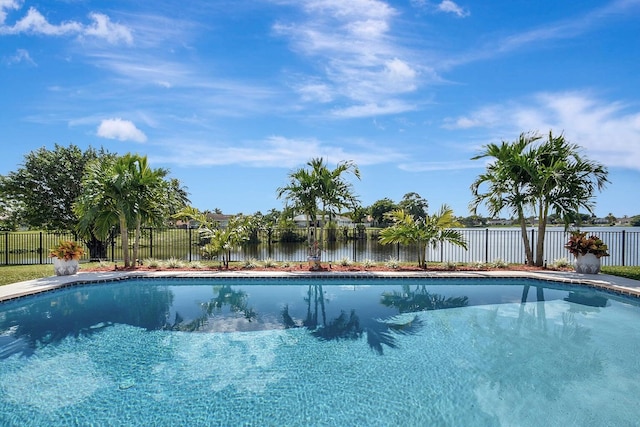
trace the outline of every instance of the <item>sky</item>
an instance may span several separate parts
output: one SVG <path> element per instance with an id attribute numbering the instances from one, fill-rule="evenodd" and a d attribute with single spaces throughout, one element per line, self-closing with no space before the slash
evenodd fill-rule
<path id="1" fill-rule="evenodd" d="M 111 152 L 147 155 L 151 168 L 165 168 L 186 187 L 193 207 L 232 214 L 283 209 L 284 201 L 276 197 L 277 189 L 287 184 L 287 175 L 313 158 L 324 157 L 332 168 L 339 161 L 353 161 L 359 167 L 362 179 L 349 178 L 363 207 L 387 197 L 398 203 L 406 193 L 415 192 L 428 201 L 431 213 L 447 203 L 457 216 L 469 216 L 470 185 L 486 168 L 485 160 L 471 160 L 487 144 L 515 140 L 523 132 L 564 134 L 567 140 L 582 147 L 582 154 L 608 167 L 610 184 L 596 196 L 596 215 L 640 215 L 640 0 L 557 1 L 537 0 L 400 0 L 196 0 L 184 1 L 0 0 L 0 176 L 19 169 L 29 151 L 56 145 L 103 148 Z"/>

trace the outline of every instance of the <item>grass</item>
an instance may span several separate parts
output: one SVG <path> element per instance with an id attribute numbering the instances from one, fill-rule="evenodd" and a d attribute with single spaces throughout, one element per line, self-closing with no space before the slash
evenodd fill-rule
<path id="1" fill-rule="evenodd" d="M 640 280 L 640 266 L 602 266 L 601 269 L 602 273 L 628 278 L 636 280 Z"/>
<path id="2" fill-rule="evenodd" d="M 20 265 L 0 266 L 0 285 L 4 285 L 23 281 L 47 277 L 53 275 L 53 265 L 49 264 L 43 265 Z M 602 273 L 636 280 L 640 280 L 640 266 L 602 266 Z M 197 268 L 219 268 L 219 262 L 203 262 Z M 81 269 L 97 268 L 102 265 L 96 262 L 94 263 L 81 263 Z M 397 263 L 398 265 L 394 268 L 401 268 L 405 266 L 414 266 L 416 263 Z M 362 263 L 362 268 L 371 267 L 371 262 Z M 292 263 L 291 266 L 304 265 L 304 263 Z M 353 263 L 354 268 L 360 265 L 359 263 Z M 438 263 L 432 263 L 428 266 L 434 266 Z M 242 266 L 241 262 L 236 264 Z"/>

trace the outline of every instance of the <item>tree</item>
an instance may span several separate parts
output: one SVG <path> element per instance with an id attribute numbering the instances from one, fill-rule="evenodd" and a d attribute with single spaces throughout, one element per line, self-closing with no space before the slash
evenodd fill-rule
<path id="1" fill-rule="evenodd" d="M 467 249 L 466 241 L 460 231 L 452 228 L 461 225 L 456 221 L 452 211 L 448 206 L 443 205 L 438 213 L 432 215 L 428 215 L 424 218 L 416 218 L 401 209 L 395 210 L 387 214 L 394 224 L 390 227 L 386 228 L 380 232 L 379 240 L 381 244 L 390 244 L 397 243 L 406 245 L 415 244 L 418 246 L 418 266 L 422 268 L 426 268 L 426 249 L 430 245 L 435 249 L 439 243 L 447 242 Z"/>
<path id="2" fill-rule="evenodd" d="M 72 144 L 66 147 L 56 144 L 52 151 L 43 147 L 26 155 L 22 167 L 0 178 L 0 195 L 14 227 L 18 222 L 33 228 L 52 230 L 73 230 L 79 233 L 78 237 L 87 245 L 91 259 L 105 258 L 108 241 L 97 237 L 91 228 L 77 228 L 78 218 L 72 206 L 81 192 L 81 185 L 87 164 L 96 160 L 104 161 L 113 155 L 103 149 L 97 150 L 90 147 L 85 151 Z"/>
<path id="3" fill-rule="evenodd" d="M 350 161 L 340 161 L 334 170 L 330 170 L 323 158 L 315 158 L 307 162 L 307 168 L 301 168 L 289 173 L 289 183 L 285 186 L 277 189 L 277 198 L 284 197 L 286 202 L 293 211 L 301 213 L 307 217 L 309 228 L 308 238 L 310 247 L 318 240 L 317 232 L 318 218 L 318 213 L 322 213 L 322 219 L 330 218 L 344 208 L 352 208 L 357 206 L 357 199 L 352 192 L 352 185 L 343 177 L 347 173 L 353 173 L 359 180 L 360 172 L 356 165 Z"/>
<path id="4" fill-rule="evenodd" d="M 375 225 L 380 226 L 386 226 L 391 223 L 389 219 L 386 215 L 387 213 L 392 211 L 398 209 L 398 205 L 395 204 L 392 200 L 388 198 L 384 198 L 375 202 L 369 207 L 369 211 Z"/>
<path id="5" fill-rule="evenodd" d="M 163 180 L 169 171 L 162 169 L 152 169 L 148 166 L 146 156 L 127 154 L 126 155 L 89 163 L 82 184 L 82 193 L 73 207 L 80 220 L 79 228 L 90 229 L 100 237 L 107 237 L 115 226 L 120 230 L 124 265 L 126 269 L 132 265 L 130 256 L 128 239 L 129 229 L 133 227 L 136 231 L 134 254 L 136 260 L 140 228 L 144 224 L 158 224 L 169 217 L 170 212 L 177 209 L 182 197 L 181 192 L 175 193 L 176 183 Z"/>
<path id="6" fill-rule="evenodd" d="M 428 211 L 428 204 L 427 200 L 421 197 L 418 193 L 414 192 L 404 194 L 403 198 L 398 204 L 398 208 L 403 210 L 416 218 L 426 218 Z"/>
<path id="7" fill-rule="evenodd" d="M 578 218 L 580 208 L 585 208 L 593 215 L 593 200 L 595 189 L 601 190 L 608 181 L 606 168 L 599 163 L 588 160 L 581 155 L 579 146 L 567 142 L 562 134 L 556 138 L 550 131 L 547 140 L 537 145 L 532 144 L 542 138 L 537 135 L 521 134 L 518 140 L 512 143 L 503 142 L 500 146 L 493 144 L 486 145 L 484 152 L 472 159 L 493 157 L 494 161 L 488 166 L 486 172 L 478 177 L 471 187 L 474 198 L 470 206 L 474 213 L 480 203 L 485 202 L 491 215 L 496 215 L 506 207 L 515 213 L 520 223 L 527 262 L 539 266 L 544 265 L 544 247 L 546 226 L 549 213 L 553 212 L 563 219 L 566 227 Z M 525 212 L 529 208 L 538 219 L 538 230 L 536 246 L 535 262 L 526 231 Z M 483 193 L 480 189 L 485 183 L 489 188 Z"/>
<path id="8" fill-rule="evenodd" d="M 472 183 L 471 188 L 474 198 L 470 205 L 471 212 L 475 215 L 480 204 L 484 202 L 491 217 L 497 217 L 503 209 L 507 209 L 516 217 L 521 229 L 521 233 L 527 264 L 533 264 L 533 253 L 530 245 L 525 214 L 525 208 L 530 202 L 526 194 L 528 179 L 528 171 L 532 169 L 526 154 L 527 148 L 541 137 L 534 135 L 522 133 L 515 142 L 503 142 L 499 145 L 491 143 L 485 146 L 485 151 L 471 159 L 475 160 L 490 157 L 494 160 L 488 165 L 486 171 L 482 174 Z M 483 191 L 485 185 L 489 187 Z"/>
<path id="9" fill-rule="evenodd" d="M 231 251 L 235 248 L 239 247 L 244 241 L 248 240 L 248 218 L 240 215 L 231 218 L 226 228 L 209 228 L 210 233 L 207 236 L 210 242 L 202 248 L 203 255 L 207 258 L 212 258 L 220 256 L 224 267 L 228 269 L 231 256 Z"/>
<path id="10" fill-rule="evenodd" d="M 43 147 L 29 153 L 25 156 L 23 165 L 16 172 L 11 172 L 0 181 L 0 193 L 4 200 L 12 200 L 19 203 L 21 211 L 20 217 L 24 224 L 34 228 L 50 230 L 73 230 L 77 222 L 77 218 L 72 207 L 75 200 L 81 192 L 81 183 L 86 164 L 91 161 L 108 155 L 103 149 L 99 151 L 90 148 L 83 152 L 79 147 L 72 145 L 65 147 L 55 144 L 54 150 L 49 150 Z"/>

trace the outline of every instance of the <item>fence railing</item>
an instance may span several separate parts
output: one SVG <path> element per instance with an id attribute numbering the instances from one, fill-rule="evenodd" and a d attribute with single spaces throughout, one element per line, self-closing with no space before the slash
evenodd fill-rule
<path id="1" fill-rule="evenodd" d="M 427 262 L 453 262 L 458 263 L 491 262 L 499 259 L 508 263 L 525 263 L 525 254 L 520 230 L 495 228 L 469 229 L 460 229 L 467 242 L 467 250 L 448 243 L 427 249 Z M 352 228 L 337 232 L 334 240 L 322 243 L 322 260 L 326 262 L 338 262 L 345 259 L 355 262 L 373 261 L 381 262 L 393 259 L 403 262 L 417 261 L 417 247 L 400 245 L 381 245 L 378 241 L 378 229 L 368 229 L 357 234 Z M 308 254 L 305 229 L 288 230 L 258 231 L 250 241 L 231 252 L 231 261 L 262 260 L 270 259 L 276 262 L 306 262 Z M 45 264 L 53 262 L 48 256 L 49 248 L 56 246 L 61 239 L 78 240 L 73 233 L 26 232 L 5 232 L 0 235 L 0 265 Z M 195 229 L 144 229 L 137 258 L 169 259 L 174 258 L 189 261 L 201 260 L 201 246 L 206 243 Z M 610 256 L 602 258 L 602 265 L 640 266 L 640 231 L 601 229 L 596 233 L 609 247 Z M 550 264 L 561 258 L 573 259 L 564 246 L 570 234 L 563 230 L 551 229 L 545 233 L 544 261 Z M 109 261 L 119 261 L 123 259 L 119 236 L 113 235 L 105 257 Z M 537 230 L 531 229 L 527 231 L 534 254 Z M 83 260 L 90 260 L 90 255 L 87 247 Z"/>

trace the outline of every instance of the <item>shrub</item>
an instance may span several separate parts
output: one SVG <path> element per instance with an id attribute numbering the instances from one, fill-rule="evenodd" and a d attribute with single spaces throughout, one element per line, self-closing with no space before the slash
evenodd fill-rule
<path id="1" fill-rule="evenodd" d="M 342 267 L 347 267 L 351 265 L 352 265 L 352 261 L 347 257 L 344 257 L 338 261 L 339 265 L 344 266 Z"/>
<path id="2" fill-rule="evenodd" d="M 267 268 L 276 268 L 278 267 L 278 263 L 274 260 L 272 258 L 268 258 L 263 261 L 263 266 Z"/>
<path id="3" fill-rule="evenodd" d="M 388 268 L 397 269 L 400 267 L 400 264 L 398 259 L 393 257 L 389 257 L 389 259 L 385 262 L 385 266 Z"/>
<path id="4" fill-rule="evenodd" d="M 259 265 L 256 259 L 252 257 L 245 260 L 244 260 L 243 264 L 243 268 L 246 269 L 253 269 L 259 267 Z"/>

